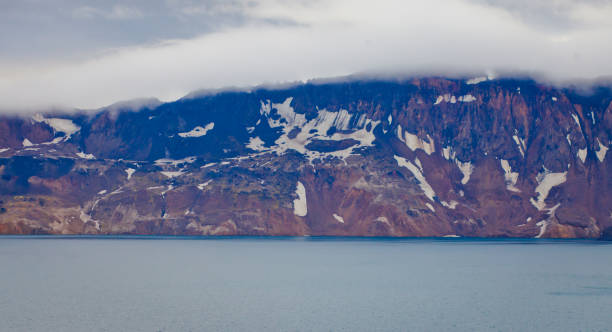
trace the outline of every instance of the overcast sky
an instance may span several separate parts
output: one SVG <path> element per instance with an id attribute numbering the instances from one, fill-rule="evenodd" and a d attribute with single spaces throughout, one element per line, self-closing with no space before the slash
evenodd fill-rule
<path id="1" fill-rule="evenodd" d="M 0 0 L 0 110 L 7 112 L 39 111 L 55 107 L 96 108 L 127 99 L 153 97 L 166 101 L 177 99 L 193 90 L 296 81 L 361 73 L 433 74 L 486 73 L 509 71 L 533 72 L 555 82 L 612 76 L 612 0 L 287 0 L 125 0 L 116 2 L 105 0 Z"/>

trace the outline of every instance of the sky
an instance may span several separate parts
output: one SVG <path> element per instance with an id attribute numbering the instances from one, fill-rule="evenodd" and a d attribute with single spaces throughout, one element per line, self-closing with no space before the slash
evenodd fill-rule
<path id="1" fill-rule="evenodd" d="M 19 0 L 0 0 L 0 113 L 23 113 L 56 109 L 94 109 L 120 101 L 141 98 L 157 98 L 163 101 L 175 100 L 195 90 L 275 84 L 364 73 L 388 75 L 474 75 L 516 72 L 527 73 L 552 83 L 563 84 L 612 76 L 612 0 L 282 0 Z"/>

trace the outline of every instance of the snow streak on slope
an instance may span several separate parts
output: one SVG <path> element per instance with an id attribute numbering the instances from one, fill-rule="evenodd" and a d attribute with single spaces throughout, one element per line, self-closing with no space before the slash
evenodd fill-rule
<path id="1" fill-rule="evenodd" d="M 572 114 L 572 116 L 576 123 L 580 131 L 581 133 L 582 131 L 582 130 L 579 120 L 578 116 L 576 114 Z"/>
<path id="2" fill-rule="evenodd" d="M 164 171 L 160 172 L 160 173 L 168 178 L 172 178 L 180 176 L 185 173 L 181 170 L 182 171 Z"/>
<path id="3" fill-rule="evenodd" d="M 188 157 L 181 159 L 176 160 L 174 159 L 163 158 L 161 159 L 155 160 L 155 165 L 160 166 L 167 166 L 171 165 L 175 167 L 176 167 L 181 164 L 189 164 L 195 162 L 197 158 L 193 156 L 189 157 Z"/>
<path id="4" fill-rule="evenodd" d="M 72 122 L 72 121 L 68 119 L 56 118 L 46 118 L 41 114 L 37 114 L 32 117 L 33 121 L 45 123 L 51 127 L 56 132 L 63 132 L 65 135 L 63 139 L 64 141 L 69 139 L 73 134 L 80 130 L 80 127 Z"/>
<path id="5" fill-rule="evenodd" d="M 606 156 L 608 149 L 608 147 L 602 144 L 598 137 L 597 140 L 599 146 L 599 150 L 596 153 L 597 157 L 600 162 L 603 162 Z"/>
<path id="6" fill-rule="evenodd" d="M 455 159 L 455 161 L 458 167 L 462 173 L 463 177 L 461 181 L 462 184 L 467 184 L 470 178 L 474 168 L 471 162 L 462 162 L 457 159 Z"/>
<path id="7" fill-rule="evenodd" d="M 538 174 L 536 178 L 538 185 L 535 189 L 535 191 L 538 195 L 536 201 L 531 197 L 530 201 L 537 209 L 541 211 L 546 209 L 546 205 L 545 201 L 552 187 L 557 186 L 564 183 L 566 180 L 567 170 L 566 172 L 554 173 L 550 171 L 544 167 L 544 170 Z"/>
<path id="8" fill-rule="evenodd" d="M 427 133 L 427 141 L 422 140 L 416 135 L 403 130 L 401 126 L 402 125 L 398 125 L 396 131 L 396 135 L 398 139 L 404 143 L 413 151 L 420 149 L 429 155 L 435 152 L 435 144 L 433 139 Z"/>
<path id="9" fill-rule="evenodd" d="M 449 94 L 445 94 L 437 97 L 436 102 L 435 100 L 434 105 L 437 105 L 443 102 L 454 104 L 458 102 L 456 101 L 467 103 L 471 102 L 476 101 L 476 99 L 473 95 L 469 94 L 462 96 L 457 97 L 453 95 Z"/>
<path id="10" fill-rule="evenodd" d="M 586 147 L 582 149 L 580 149 L 578 150 L 577 155 L 582 162 L 583 163 L 585 162 L 587 154 L 587 149 Z"/>
<path id="11" fill-rule="evenodd" d="M 249 141 L 247 147 L 256 149 L 258 151 L 273 151 L 280 155 L 291 149 L 305 155 L 311 162 L 315 159 L 331 156 L 343 159 L 354 154 L 354 150 L 363 147 L 372 146 L 375 139 L 374 129 L 381 121 L 373 121 L 362 115 L 350 131 L 352 115 L 345 110 L 341 110 L 337 112 L 331 112 L 324 109 L 318 110 L 317 117 L 308 121 L 303 114 L 295 113 L 291 105 L 292 97 L 279 104 L 261 101 L 260 113 L 266 117 L 270 128 L 282 128 L 282 135 L 275 141 L 275 145 L 268 149 L 259 144 L 255 137 Z M 350 139 L 357 141 L 357 144 L 344 149 L 328 152 L 313 151 L 305 147 L 315 139 L 322 141 L 338 141 Z M 326 135 L 331 128 L 335 128 L 336 130 L 331 136 Z M 272 113 L 275 108 L 279 117 L 275 119 Z M 290 132 L 299 132 L 290 138 Z"/>
<path id="12" fill-rule="evenodd" d="M 419 181 L 419 185 L 421 189 L 425 194 L 429 200 L 433 202 L 436 195 L 433 189 L 427 181 L 423 175 L 420 169 L 414 164 L 402 157 L 395 155 L 394 154 L 394 158 L 399 166 L 407 168 L 415 177 Z"/>
<path id="13" fill-rule="evenodd" d="M 131 168 L 127 168 L 128 169 L 125 169 L 126 174 L 127 172 L 127 180 L 129 181 L 135 171 L 135 169 Z"/>
<path id="14" fill-rule="evenodd" d="M 198 184 L 197 187 L 200 190 L 204 190 L 205 187 L 209 185 L 212 181 L 213 180 L 209 180 L 203 183 Z"/>
<path id="15" fill-rule="evenodd" d="M 185 138 L 192 138 L 204 136 L 211 130 L 214 128 L 214 122 L 210 122 L 212 123 L 208 123 L 205 127 L 197 126 L 191 130 L 191 131 L 178 133 L 179 136 Z"/>
<path id="16" fill-rule="evenodd" d="M 466 81 L 466 84 L 470 85 L 474 85 L 479 83 L 484 82 L 488 80 L 488 77 L 484 76 L 482 77 L 477 77 L 470 79 Z"/>
<path id="17" fill-rule="evenodd" d="M 86 159 L 91 160 L 95 159 L 95 156 L 92 154 L 86 154 L 83 152 L 79 152 L 75 154 L 82 159 Z"/>
<path id="18" fill-rule="evenodd" d="M 516 186 L 519 174 L 518 172 L 512 172 L 511 166 L 510 165 L 508 161 L 503 159 L 500 159 L 501 166 L 504 171 L 504 174 L 505 182 L 507 190 L 515 192 L 522 192 Z"/>
<path id="19" fill-rule="evenodd" d="M 299 180 L 297 183 L 296 189 L 296 193 L 298 197 L 298 198 L 293 201 L 294 207 L 294 213 L 295 215 L 303 217 L 307 215 L 307 206 L 306 191 L 304 186 Z"/>
<path id="20" fill-rule="evenodd" d="M 514 136 L 513 134 L 513 139 L 518 147 L 519 149 L 519 151 L 523 157 L 525 156 L 526 148 L 524 140 L 515 134 Z"/>
<path id="21" fill-rule="evenodd" d="M 464 185 L 468 183 L 474 168 L 470 161 L 463 162 L 457 159 L 455 151 L 450 147 L 444 147 L 442 150 L 442 155 L 446 160 L 453 161 L 457 166 L 463 175 L 461 182 Z"/>
<path id="22" fill-rule="evenodd" d="M 561 204 L 559 203 L 549 209 L 548 213 L 549 217 L 547 219 L 537 222 L 536 225 L 540 227 L 540 231 L 539 231 L 538 235 L 535 236 L 535 238 L 540 238 L 545 234 L 547 230 L 549 225 L 551 224 L 553 219 L 555 216 L 556 211 Z"/>

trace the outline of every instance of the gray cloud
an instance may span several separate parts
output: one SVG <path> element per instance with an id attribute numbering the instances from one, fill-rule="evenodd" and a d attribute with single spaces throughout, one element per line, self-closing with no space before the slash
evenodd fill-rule
<path id="1" fill-rule="evenodd" d="M 395 74 L 426 73 L 451 74 L 517 71 L 533 73 L 554 83 L 612 75 L 612 43 L 608 42 L 612 33 L 612 6 L 608 1 L 532 0 L 420 0 L 416 1 L 380 0 L 375 3 L 368 0 L 211 0 L 201 1 L 179 0 L 135 0 L 118 3 L 95 1 L 55 0 L 53 5 L 41 0 L 25 0 L 17 4 L 0 3 L 0 41 L 4 46 L 0 53 L 0 109 L 28 111 L 52 106 L 94 108 L 133 98 L 150 97 L 171 100 L 198 89 L 216 89 L 228 86 L 245 86 L 348 75 L 359 72 Z"/>
<path id="2" fill-rule="evenodd" d="M 42 60 L 69 59 L 76 60 L 100 54 L 114 48 L 159 42 L 164 40 L 190 38 L 259 21 L 282 25 L 295 24 L 287 19 L 271 17 L 251 17 L 248 10 L 257 4 L 249 0 L 127 0 L 123 1 L 71 0 L 22 0 L 10 2 L 0 2 L 0 59 L 9 60 Z"/>
<path id="3" fill-rule="evenodd" d="M 114 5 L 109 9 L 107 10 L 94 7 L 86 6 L 79 7 L 74 9 L 72 13 L 73 18 L 80 19 L 89 19 L 102 18 L 112 20 L 127 20 L 143 18 L 143 12 L 137 8 L 127 7 L 123 5 Z"/>
<path id="4" fill-rule="evenodd" d="M 585 8 L 594 10 L 605 9 L 612 4 L 612 0 L 583 0 L 579 1 L 573 0 L 471 0 L 475 3 L 501 9 L 507 11 L 527 24 L 539 29 L 543 29 L 551 31 L 565 31 L 573 29 L 585 28 L 591 26 L 590 17 L 587 15 L 580 15 L 580 10 Z M 597 22 L 594 24 L 601 24 L 601 22 Z"/>

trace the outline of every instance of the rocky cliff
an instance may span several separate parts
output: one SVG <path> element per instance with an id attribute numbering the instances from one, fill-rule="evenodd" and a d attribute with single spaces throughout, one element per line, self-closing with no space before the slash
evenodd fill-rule
<path id="1" fill-rule="evenodd" d="M 612 139 L 612 91 L 602 87 L 585 96 L 570 89 L 558 89 L 528 80 L 479 78 L 466 80 L 435 78 L 424 78 L 401 81 L 359 81 L 323 84 L 306 84 L 280 90 L 270 89 L 189 96 L 177 101 L 135 111 L 114 108 L 73 114 L 40 114 L 30 117 L 0 117 L 0 234 L 175 234 L 198 235 L 292 235 L 550 237 L 599 238 L 612 231 L 612 158 L 606 155 Z"/>

